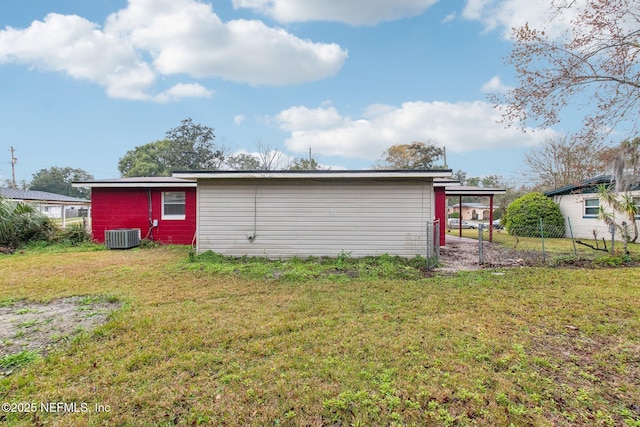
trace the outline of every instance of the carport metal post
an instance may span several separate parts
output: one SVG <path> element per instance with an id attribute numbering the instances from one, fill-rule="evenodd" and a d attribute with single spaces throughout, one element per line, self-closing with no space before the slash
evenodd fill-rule
<path id="1" fill-rule="evenodd" d="M 459 208 L 459 231 L 459 237 L 462 237 L 462 195 L 460 195 L 459 198 L 459 204 L 458 202 Z"/>
<path id="2" fill-rule="evenodd" d="M 479 260 L 479 264 L 483 266 L 483 224 L 481 223 L 478 228 L 478 240 Z"/>
<path id="3" fill-rule="evenodd" d="M 488 196 L 490 200 L 489 207 L 489 242 L 492 243 L 493 231 L 493 195 Z"/>

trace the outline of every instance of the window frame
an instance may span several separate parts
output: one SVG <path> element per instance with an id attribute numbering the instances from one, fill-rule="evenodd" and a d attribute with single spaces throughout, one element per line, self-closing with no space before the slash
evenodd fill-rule
<path id="1" fill-rule="evenodd" d="M 600 203 L 600 199 L 598 198 L 586 198 L 583 203 L 583 218 L 597 218 L 599 214 Z M 597 204 L 594 206 L 587 205 L 589 201 L 595 201 Z M 590 213 L 589 214 L 588 209 L 592 209 L 591 210 L 595 209 L 595 213 Z"/>
<path id="2" fill-rule="evenodd" d="M 182 191 L 163 191 L 161 194 L 161 201 L 162 213 L 161 218 L 164 220 L 186 220 L 186 192 Z M 183 214 L 167 213 L 166 211 L 168 206 L 183 206 Z M 166 200 L 169 194 L 181 194 L 183 199 L 182 201 Z"/>

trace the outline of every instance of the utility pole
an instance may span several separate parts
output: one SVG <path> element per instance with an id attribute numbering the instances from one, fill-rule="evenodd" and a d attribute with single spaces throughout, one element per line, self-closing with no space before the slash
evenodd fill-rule
<path id="1" fill-rule="evenodd" d="M 13 146 L 10 147 L 11 156 L 12 176 L 12 180 L 13 188 L 17 190 L 17 187 L 15 175 L 15 164 L 17 163 L 17 159 L 14 154 L 15 154 L 15 150 Z"/>

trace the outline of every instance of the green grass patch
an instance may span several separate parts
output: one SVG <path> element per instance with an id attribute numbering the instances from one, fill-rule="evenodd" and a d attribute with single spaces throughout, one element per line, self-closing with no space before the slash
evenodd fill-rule
<path id="1" fill-rule="evenodd" d="M 20 368 L 36 360 L 40 357 L 38 353 L 34 351 L 23 351 L 16 354 L 11 354 L 0 357 L 0 370 L 6 371 L 15 369 Z"/>
<path id="2" fill-rule="evenodd" d="M 190 253 L 188 263 L 183 264 L 186 269 L 233 275 L 254 279 L 281 280 L 293 282 L 315 280 L 348 281 L 354 279 L 385 279 L 418 280 L 425 277 L 426 267 L 426 260 L 422 257 L 417 257 L 410 259 L 387 255 L 374 257 L 352 258 L 349 253 L 344 252 L 339 254 L 336 258 L 323 257 L 294 258 L 281 260 L 271 260 L 264 257 L 228 257 L 209 251 L 198 255 Z"/>
<path id="3" fill-rule="evenodd" d="M 74 295 L 115 295 L 128 302 L 127 310 L 118 311 L 107 324 L 11 375 L 0 380 L 1 402 L 90 402 L 110 407 L 109 413 L 37 413 L 39 424 L 144 426 L 149 425 L 481 425 L 635 425 L 639 424 L 640 374 L 640 268 L 611 269 L 514 268 L 501 270 L 501 276 L 490 270 L 424 277 L 413 260 L 379 259 L 356 260 L 345 254 L 333 260 L 315 259 L 269 261 L 262 259 L 228 259 L 215 254 L 189 255 L 189 248 L 163 247 L 148 250 L 51 253 L 32 252 L 6 258 L 0 266 L 0 301 L 51 299 Z M 27 426 L 35 423 L 31 414 L 3 414 L 8 425 Z"/>

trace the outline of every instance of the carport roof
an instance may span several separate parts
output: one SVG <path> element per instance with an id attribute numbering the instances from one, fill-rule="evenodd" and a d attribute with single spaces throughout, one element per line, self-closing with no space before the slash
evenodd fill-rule
<path id="1" fill-rule="evenodd" d="M 446 186 L 445 191 L 446 196 L 490 196 L 498 194 L 503 194 L 507 191 L 505 189 L 491 188 L 480 187 L 472 186 L 452 185 L 454 186 Z"/>

